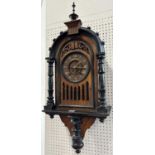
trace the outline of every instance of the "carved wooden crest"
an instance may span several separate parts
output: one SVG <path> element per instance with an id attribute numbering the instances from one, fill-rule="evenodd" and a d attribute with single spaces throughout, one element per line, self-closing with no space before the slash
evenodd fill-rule
<path id="1" fill-rule="evenodd" d="M 54 115 L 60 115 L 61 119 L 68 128 L 71 134 L 73 142 L 73 148 L 79 153 L 84 144 L 83 143 L 83 139 L 86 131 L 94 122 L 96 118 L 99 118 L 101 122 L 109 115 L 111 107 L 107 105 L 105 96 L 104 61 L 105 54 L 104 47 L 104 42 L 101 41 L 97 33 L 93 32 L 89 27 L 87 28 L 81 27 L 82 23 L 81 20 L 77 20 L 78 15 L 75 14 L 74 9 L 75 5 L 73 3 L 73 13 L 70 15 L 71 21 L 65 23 L 68 28 L 67 32 L 61 32 L 57 39 L 55 39 L 50 51 L 49 58 L 48 56 L 47 60 L 49 64 L 48 71 L 49 80 L 48 78 L 48 91 L 49 95 L 48 97 L 47 104 L 44 108 L 44 112 L 48 114 L 53 118 Z M 53 63 L 55 63 L 55 100 L 54 102 L 53 89 Z"/>

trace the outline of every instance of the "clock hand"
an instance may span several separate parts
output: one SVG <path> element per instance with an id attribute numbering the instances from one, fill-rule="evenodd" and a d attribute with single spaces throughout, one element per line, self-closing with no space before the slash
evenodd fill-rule
<path id="1" fill-rule="evenodd" d="M 75 66 L 77 67 L 78 66 L 82 63 L 80 62 L 78 62 Z"/>

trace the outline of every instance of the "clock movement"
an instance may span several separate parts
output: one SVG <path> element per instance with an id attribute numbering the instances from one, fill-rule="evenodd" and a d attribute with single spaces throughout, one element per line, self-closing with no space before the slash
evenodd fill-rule
<path id="1" fill-rule="evenodd" d="M 107 105 L 105 93 L 105 80 L 104 61 L 105 55 L 104 46 L 104 42 L 99 39 L 99 34 L 92 31 L 90 27 L 82 27 L 82 23 L 78 16 L 75 12 L 75 5 L 73 2 L 73 13 L 69 16 L 71 21 L 65 23 L 68 29 L 64 32 L 60 32 L 60 35 L 55 39 L 53 39 L 53 43 L 49 50 L 49 55 L 46 59 L 48 63 L 48 90 L 47 105 L 45 105 L 43 111 L 47 114 L 52 118 L 56 115 L 59 115 L 62 121 L 66 126 L 69 130 L 72 138 L 72 147 L 77 151 L 75 152 L 80 153 L 81 149 L 84 145 L 83 140 L 86 130 L 94 123 L 96 118 L 99 118 L 102 123 L 109 114 L 111 107 Z M 55 72 L 53 72 L 53 66 L 55 63 Z M 54 81 L 55 83 L 55 89 L 54 86 Z"/>

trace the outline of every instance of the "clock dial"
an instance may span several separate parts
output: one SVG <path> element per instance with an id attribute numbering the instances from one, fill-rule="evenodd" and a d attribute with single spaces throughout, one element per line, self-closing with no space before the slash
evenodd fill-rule
<path id="1" fill-rule="evenodd" d="M 81 53 L 79 52 L 74 52 L 72 53 L 67 55 L 64 59 L 62 65 L 63 74 L 66 79 L 72 82 L 79 82 L 85 79 L 87 76 L 89 72 L 90 67 L 89 65 L 89 61 L 87 57 Z"/>

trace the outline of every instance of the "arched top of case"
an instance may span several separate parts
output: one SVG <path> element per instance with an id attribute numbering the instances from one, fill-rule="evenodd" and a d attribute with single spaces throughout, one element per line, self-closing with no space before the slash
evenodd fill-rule
<path id="1" fill-rule="evenodd" d="M 53 43 L 51 47 L 49 49 L 50 52 L 49 55 L 50 58 L 55 58 L 56 55 L 58 50 L 57 50 L 60 45 L 65 38 L 69 38 L 74 39 L 72 38 L 77 37 L 81 35 L 81 34 L 88 37 L 89 38 L 90 38 L 95 42 L 97 50 L 97 54 L 105 54 L 104 47 L 104 42 L 99 38 L 99 34 L 97 33 L 96 33 L 89 28 L 82 27 L 79 29 L 79 33 L 71 35 L 68 35 L 68 31 L 62 32 L 60 32 L 60 35 L 55 39 L 53 39 Z"/>

